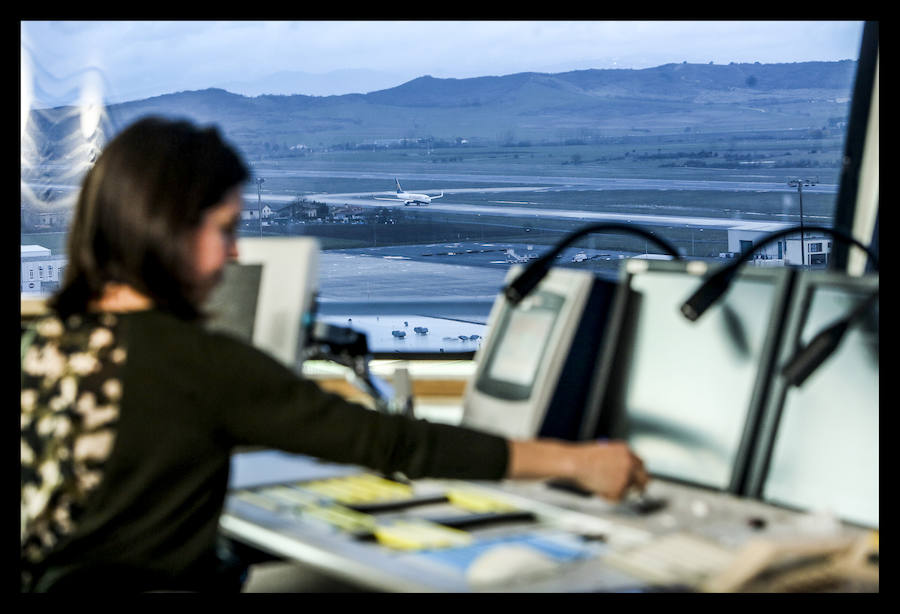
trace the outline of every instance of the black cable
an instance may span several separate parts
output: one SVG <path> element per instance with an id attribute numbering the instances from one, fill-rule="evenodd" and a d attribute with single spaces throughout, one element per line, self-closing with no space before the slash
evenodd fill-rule
<path id="1" fill-rule="evenodd" d="M 586 226 L 573 232 L 568 235 L 552 249 L 529 265 L 517 278 L 504 288 L 503 293 L 510 302 L 515 305 L 525 298 L 546 275 L 557 255 L 564 249 L 575 241 L 590 233 L 614 230 L 637 234 L 652 242 L 661 248 L 675 259 L 680 260 L 681 256 L 675 247 L 665 240 L 638 226 L 620 223 L 600 223 Z"/>

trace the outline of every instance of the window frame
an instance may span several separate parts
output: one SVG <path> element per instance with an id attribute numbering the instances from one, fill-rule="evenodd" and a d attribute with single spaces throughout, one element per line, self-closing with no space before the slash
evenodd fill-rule
<path id="1" fill-rule="evenodd" d="M 844 155 L 844 164 L 841 173 L 833 227 L 849 233 L 872 249 L 878 258 L 878 202 L 874 203 L 875 221 L 872 236 L 861 236 L 854 226 L 859 207 L 866 205 L 860 202 L 860 180 L 865 162 L 872 162 L 864 159 L 870 122 L 878 120 L 877 114 L 872 117 L 871 110 L 877 84 L 879 53 L 879 21 L 867 21 L 864 25 L 852 97 Z M 836 242 L 829 260 L 831 268 L 841 271 L 848 272 L 850 247 L 843 242 Z M 873 267 L 871 262 L 867 262 L 866 270 L 871 271 Z M 876 158 L 874 164 L 879 164 Z"/>

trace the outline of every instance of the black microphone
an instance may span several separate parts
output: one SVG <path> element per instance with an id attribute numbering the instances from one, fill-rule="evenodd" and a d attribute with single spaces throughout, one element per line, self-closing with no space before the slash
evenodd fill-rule
<path id="1" fill-rule="evenodd" d="M 805 346 L 801 348 L 790 358 L 782 369 L 781 374 L 786 378 L 788 385 L 799 386 L 835 351 L 849 327 L 860 317 L 865 313 L 868 308 L 878 297 L 877 289 L 857 305 L 851 313 L 830 325 L 821 331 Z"/>
<path id="2" fill-rule="evenodd" d="M 730 285 L 737 272 L 737 266 L 724 266 L 706 280 L 681 307 L 681 311 L 690 321 L 696 321 L 704 311 L 723 295 Z"/>
<path id="3" fill-rule="evenodd" d="M 743 252 L 734 262 L 724 266 L 704 281 L 701 285 L 681 306 L 681 311 L 688 319 L 695 321 L 714 303 L 727 291 L 740 266 L 751 257 L 755 251 L 779 238 L 801 231 L 799 227 L 792 227 L 770 234 L 761 242 L 753 246 L 754 249 Z M 848 234 L 836 229 L 817 226 L 805 226 L 804 231 L 817 231 L 824 232 L 859 247 L 865 251 L 877 270 L 877 258 L 870 248 Z"/>
<path id="4" fill-rule="evenodd" d="M 530 264 L 519 276 L 503 289 L 503 294 L 511 304 L 515 305 L 522 301 L 547 274 L 555 258 L 566 247 L 587 234 L 615 230 L 637 234 L 652 242 L 661 248 L 675 259 L 682 259 L 676 248 L 665 240 L 640 227 L 621 223 L 599 223 L 584 227 L 569 234 L 551 250 Z"/>

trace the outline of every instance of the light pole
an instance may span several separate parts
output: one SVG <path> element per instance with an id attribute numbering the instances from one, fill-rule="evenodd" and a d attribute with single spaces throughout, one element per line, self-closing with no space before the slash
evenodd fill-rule
<path id="1" fill-rule="evenodd" d="M 790 187 L 796 187 L 798 192 L 800 217 L 801 247 L 801 266 L 805 268 L 805 249 L 803 223 L 802 194 L 802 186 L 815 186 L 819 178 L 815 178 L 797 178 L 789 179 L 787 183 Z"/>
<path id="2" fill-rule="evenodd" d="M 261 213 L 261 185 L 265 182 L 264 178 L 259 177 L 256 179 L 258 194 L 258 225 L 259 235 L 262 236 Z"/>

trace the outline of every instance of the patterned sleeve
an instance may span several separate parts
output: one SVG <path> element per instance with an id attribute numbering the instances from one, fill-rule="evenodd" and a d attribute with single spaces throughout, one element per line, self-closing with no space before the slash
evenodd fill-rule
<path id="1" fill-rule="evenodd" d="M 89 321 L 77 316 L 64 323 L 53 315 L 34 322 L 22 335 L 21 374 L 21 429 L 20 433 L 21 493 L 20 533 L 23 570 L 40 562 L 64 538 L 72 532 L 85 501 L 101 481 L 104 467 L 116 439 L 121 393 L 121 373 L 127 353 L 119 338 L 116 318 L 108 314 Z"/>

